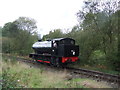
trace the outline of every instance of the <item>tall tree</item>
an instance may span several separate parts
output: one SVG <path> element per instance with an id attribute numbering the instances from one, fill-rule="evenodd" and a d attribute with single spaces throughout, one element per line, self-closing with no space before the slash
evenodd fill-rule
<path id="1" fill-rule="evenodd" d="M 16 35 L 19 31 L 17 27 L 18 26 L 14 24 L 16 23 L 10 22 L 9 22 L 5 24 L 2 30 L 2 36 L 5 37 L 3 36 L 11 37 L 15 37 Z"/>
<path id="2" fill-rule="evenodd" d="M 34 19 L 27 17 L 19 17 L 18 19 L 13 22 L 16 24 L 18 28 L 22 30 L 26 30 L 30 33 L 34 33 L 36 30 L 37 26 L 36 25 L 36 21 Z"/>
<path id="3" fill-rule="evenodd" d="M 4 53 L 11 53 L 23 55 L 29 54 L 32 50 L 31 48 L 33 43 L 34 43 L 35 38 L 36 40 L 36 35 L 33 35 L 33 30 L 34 32 L 37 27 L 36 24 L 34 20 L 30 18 L 30 19 L 26 17 L 21 17 L 23 18 L 20 18 L 12 22 L 6 23 L 3 28 L 2 30 L 3 36 L 3 44 L 2 42 L 3 46 L 2 49 Z"/>
<path id="4" fill-rule="evenodd" d="M 2 37 L 2 27 L 0 25 L 0 37 Z"/>
<path id="5" fill-rule="evenodd" d="M 117 40 L 119 40 L 115 38 L 117 38 L 118 29 L 116 27 L 118 26 L 117 21 L 118 21 L 115 15 L 114 14 L 118 11 L 117 6 L 118 8 L 117 4 L 118 2 L 117 0 L 111 1 L 112 0 L 105 1 L 99 0 L 101 1 L 97 1 L 91 0 L 93 1 L 88 0 L 84 2 L 85 4 L 84 8 L 82 10 L 77 13 L 78 19 L 80 23 L 84 33 L 90 33 L 84 38 L 87 38 L 84 40 L 87 40 L 88 37 L 90 39 L 90 38 L 92 39 L 88 41 L 86 42 L 92 43 L 90 44 L 86 44 L 88 45 L 86 47 L 90 47 L 91 48 L 95 46 L 93 45 L 91 45 L 94 44 L 98 43 L 99 46 L 98 46 L 96 50 L 99 49 L 103 51 L 104 51 L 109 62 L 110 63 L 112 64 L 115 60 L 115 54 L 117 50 Z M 94 42 L 91 41 L 94 40 Z M 91 34 L 92 36 L 90 36 Z M 92 38 L 90 37 L 94 37 Z M 84 48 L 84 47 L 86 46 L 82 47 Z M 92 52 L 91 53 L 92 55 Z"/>
<path id="6" fill-rule="evenodd" d="M 50 39 L 58 38 L 62 38 L 63 37 L 63 33 L 62 33 L 61 29 L 55 29 L 54 31 L 50 31 L 49 34 L 43 36 L 43 40 Z"/>

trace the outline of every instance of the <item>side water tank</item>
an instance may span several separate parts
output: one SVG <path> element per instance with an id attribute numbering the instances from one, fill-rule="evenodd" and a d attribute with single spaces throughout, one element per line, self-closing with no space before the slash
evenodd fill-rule
<path id="1" fill-rule="evenodd" d="M 33 44 L 32 48 L 43 48 L 48 47 L 52 47 L 51 43 L 52 45 L 51 41 L 44 41 L 42 42 L 37 42 Z"/>

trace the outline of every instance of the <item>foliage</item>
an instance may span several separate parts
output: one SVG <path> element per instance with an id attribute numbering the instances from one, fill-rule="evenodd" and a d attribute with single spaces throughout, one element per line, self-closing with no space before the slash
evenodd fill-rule
<path id="1" fill-rule="evenodd" d="M 2 36 L 2 27 L 0 27 L 0 39 Z"/>
<path id="2" fill-rule="evenodd" d="M 17 25 L 15 23 L 9 22 L 7 23 L 6 23 L 2 29 L 2 35 L 3 37 L 7 37 L 14 38 L 16 35 L 17 33 L 18 35 L 19 29 L 17 29 Z"/>
<path id="3" fill-rule="evenodd" d="M 81 56 L 86 57 L 83 55 L 87 55 L 88 58 L 84 58 L 82 59 L 86 60 L 91 64 L 96 62 L 100 64 L 100 62 L 94 58 L 95 54 L 94 52 L 97 51 L 99 51 L 103 53 L 102 57 L 105 57 L 100 61 L 103 62 L 105 61 L 109 67 L 114 66 L 111 68 L 118 70 L 120 70 L 118 62 L 120 62 L 120 59 L 116 56 L 118 52 L 118 37 L 119 31 L 117 27 L 118 27 L 118 20 L 119 18 L 117 13 L 120 11 L 117 8 L 117 1 L 103 1 L 105 2 L 99 1 L 95 1 L 91 0 L 93 1 L 87 1 L 86 0 L 85 5 L 82 10 L 77 13 L 78 19 L 80 23 L 80 27 L 81 26 L 83 31 L 82 32 L 83 35 L 81 35 L 86 37 L 82 37 L 86 40 L 85 41 L 83 41 L 87 43 L 82 46 L 79 44 L 84 49 L 80 49 L 82 50 L 80 51 L 85 53 Z M 101 59 L 101 57 L 97 56 L 96 55 L 97 59 Z M 84 35 L 87 34 L 86 36 Z M 81 43 L 83 43 L 82 41 Z M 105 63 L 104 64 L 105 66 Z"/>
<path id="4" fill-rule="evenodd" d="M 50 31 L 49 34 L 43 36 L 43 40 L 51 39 L 58 38 L 62 38 L 63 36 L 63 34 L 60 29 L 55 29 L 54 31 Z"/>
<path id="5" fill-rule="evenodd" d="M 3 83 L 2 87 L 6 89 L 12 88 L 19 87 L 18 82 L 17 83 L 18 78 L 16 78 L 16 74 L 12 75 L 11 74 L 9 68 L 5 69 L 6 70 L 3 69 L 2 77 L 3 79 Z M 21 88 L 21 87 L 20 86 L 20 88 Z"/>
<path id="6" fill-rule="evenodd" d="M 35 22 L 35 20 L 30 18 L 24 17 L 20 17 L 20 18 L 12 22 L 6 23 L 2 29 L 2 52 L 5 53 L 10 53 L 22 55 L 28 55 L 31 51 L 32 53 L 32 45 L 37 38 L 37 35 L 34 33 L 33 33 L 36 28 L 37 28 Z"/>
<path id="7" fill-rule="evenodd" d="M 34 33 L 36 30 L 37 26 L 36 25 L 36 21 L 34 19 L 27 17 L 19 17 L 18 19 L 13 22 L 17 25 L 17 27 L 18 29 L 25 30 L 29 32 L 30 33 Z"/>

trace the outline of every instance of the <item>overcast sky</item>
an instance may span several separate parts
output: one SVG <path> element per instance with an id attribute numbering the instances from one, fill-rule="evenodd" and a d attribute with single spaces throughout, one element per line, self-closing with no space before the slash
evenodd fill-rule
<path id="1" fill-rule="evenodd" d="M 0 3 L 0 26 L 4 26 L 5 23 L 10 22 L 11 22 L 17 19 L 21 16 L 30 17 L 36 20 L 37 21 L 38 31 L 40 33 L 45 35 L 45 34 L 49 33 L 50 30 L 61 28 L 59 29 L 69 29 L 73 27 L 74 25 L 78 24 L 76 13 L 80 10 L 83 4 L 83 0 L 1 0 Z"/>

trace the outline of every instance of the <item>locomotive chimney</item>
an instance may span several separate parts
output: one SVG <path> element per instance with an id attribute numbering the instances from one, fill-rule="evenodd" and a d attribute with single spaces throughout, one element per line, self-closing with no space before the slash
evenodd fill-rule
<path id="1" fill-rule="evenodd" d="M 42 41 L 41 36 L 41 34 L 38 34 L 38 40 L 39 42 Z"/>

